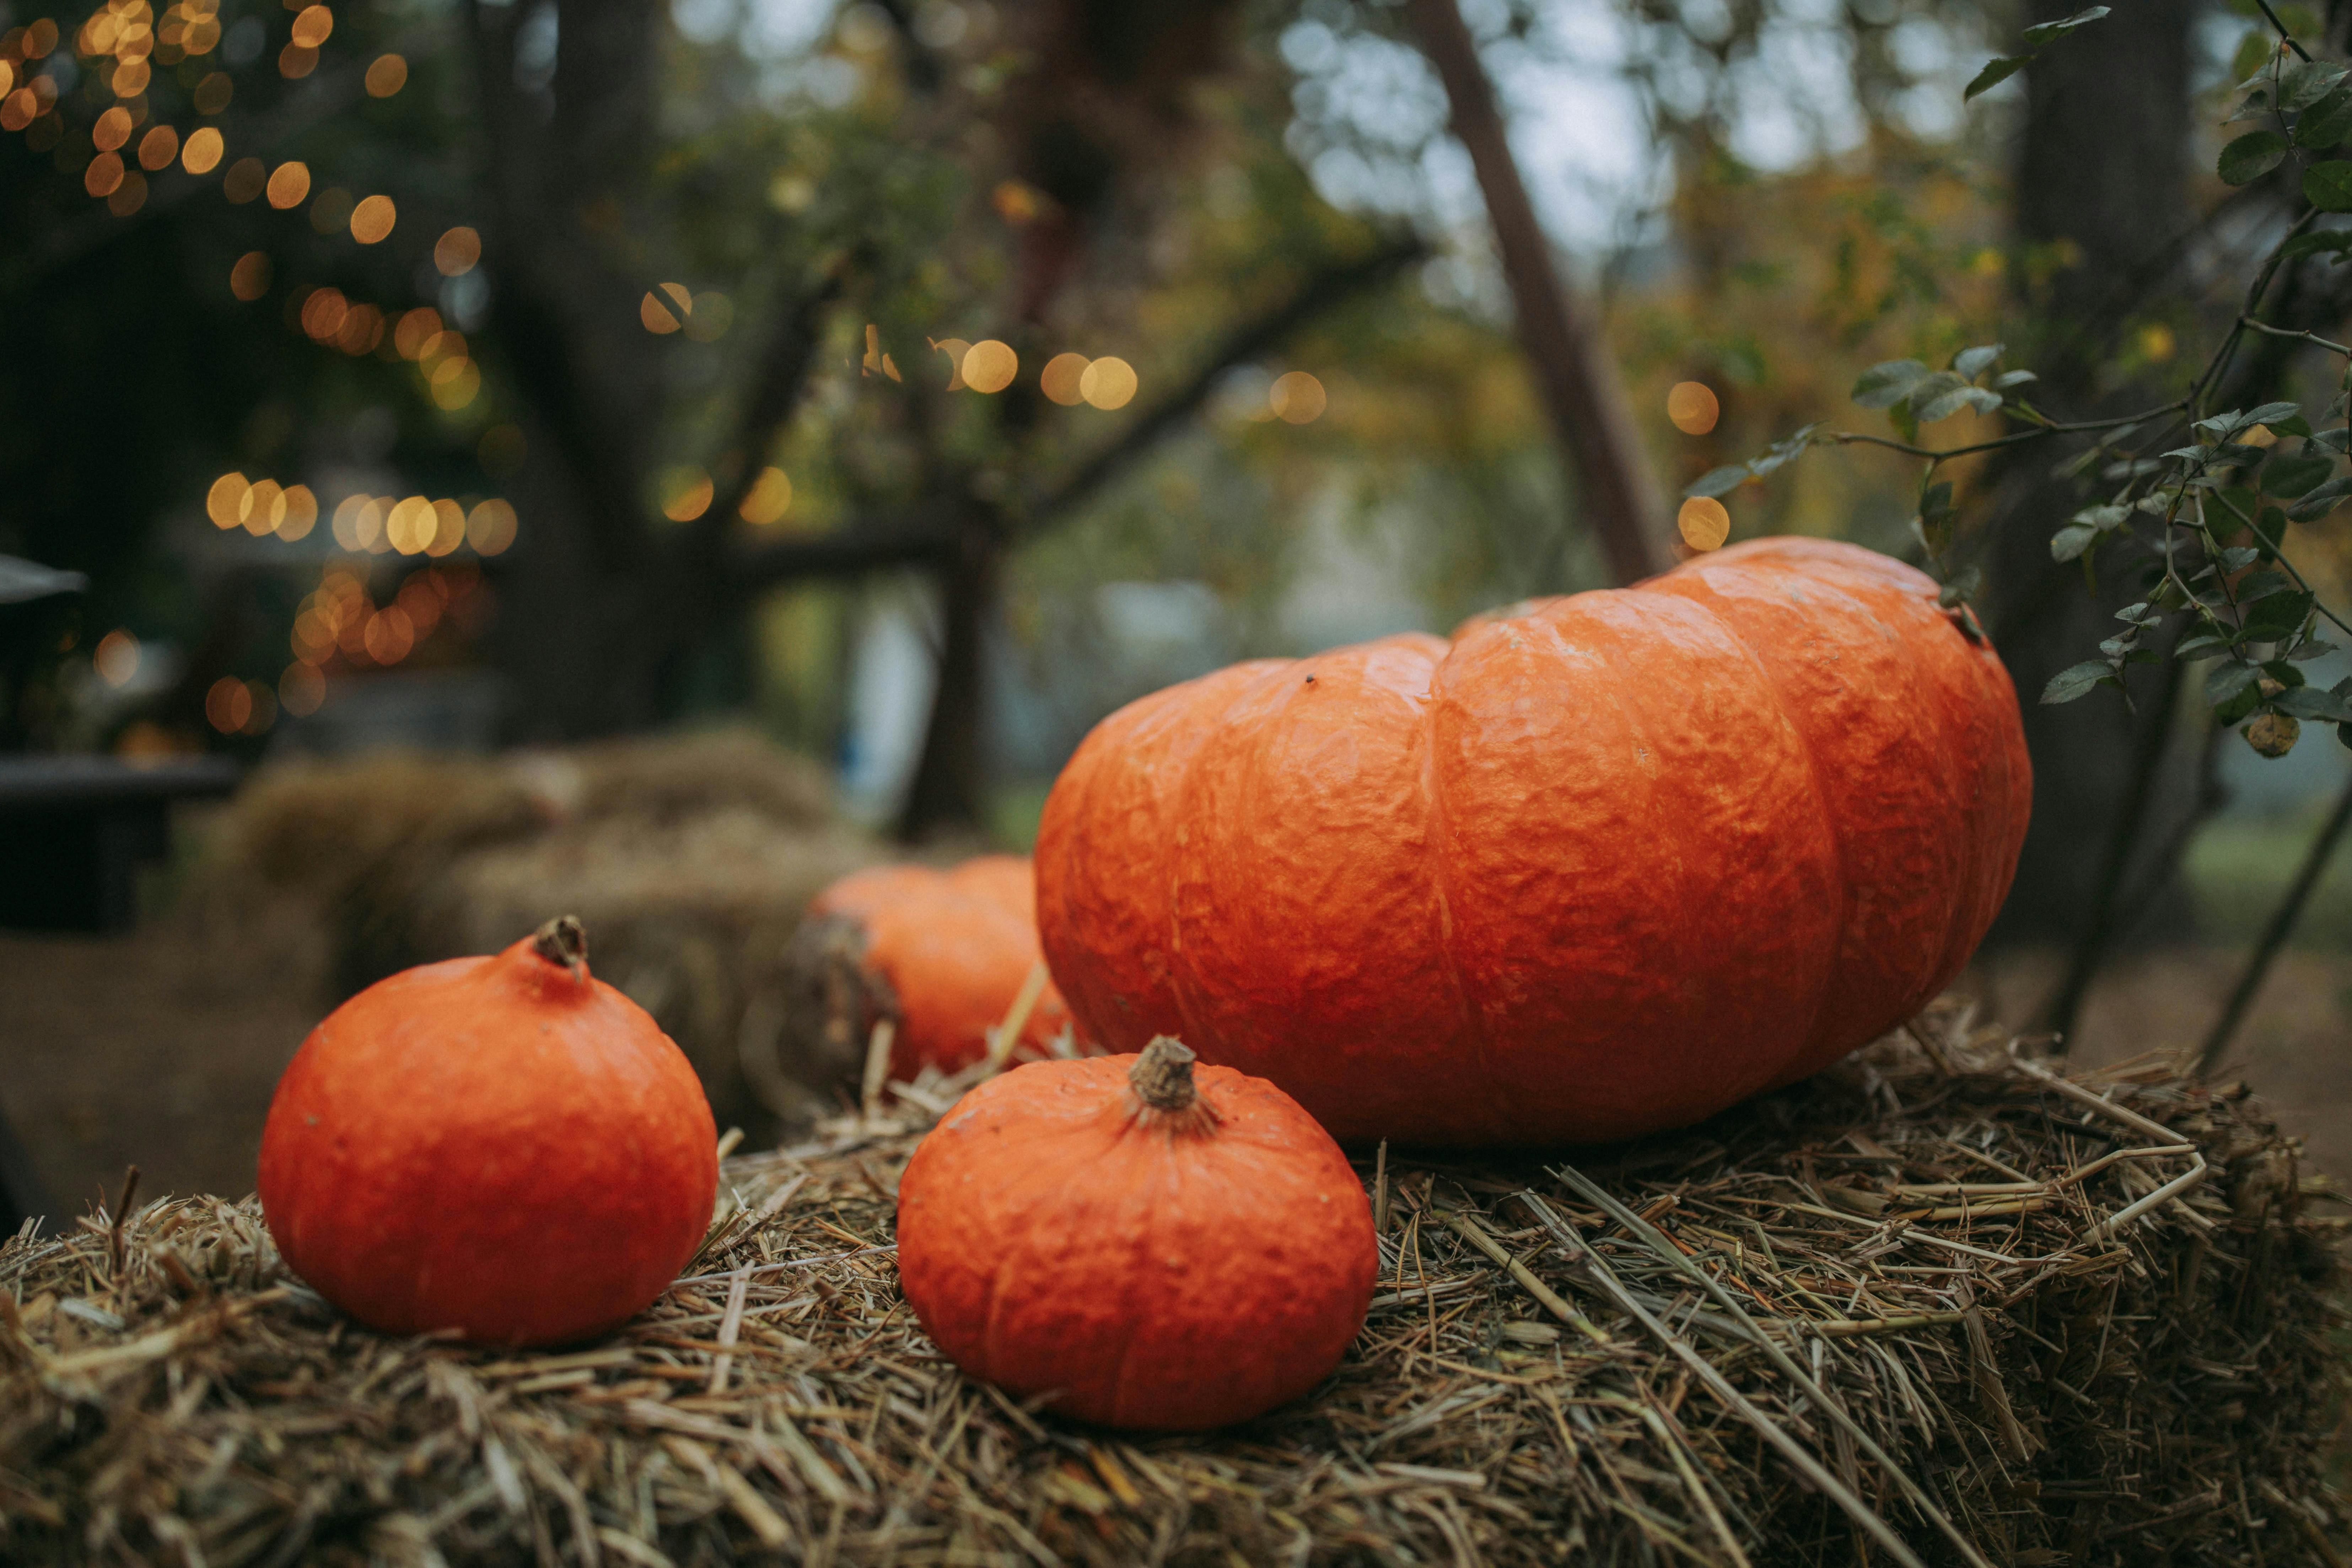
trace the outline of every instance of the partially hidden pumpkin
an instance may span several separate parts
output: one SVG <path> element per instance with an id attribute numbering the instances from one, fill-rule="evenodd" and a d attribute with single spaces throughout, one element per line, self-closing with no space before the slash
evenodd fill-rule
<path id="1" fill-rule="evenodd" d="M 1774 538 L 1702 556 L 1637 587 L 1537 602 L 1469 623 L 1453 639 L 1405 635 L 1303 659 L 1242 664 L 1130 703 L 1089 734 L 1050 793 L 1037 846 L 1038 911 L 1045 951 L 1083 1032 L 1113 1050 L 1175 1032 L 1202 1056 L 1279 1083 L 1339 1136 L 1465 1145 L 1613 1139 L 1686 1123 L 1822 1067 L 1905 1020 L 1958 973 L 2005 897 L 2025 832 L 2032 784 L 2013 687 L 1990 647 L 1938 605 L 1936 584 L 1898 562 L 1842 542 Z"/>
<path id="2" fill-rule="evenodd" d="M 1223 1068 L 1193 1068 L 1191 1050 L 1162 1038 L 1136 1055 L 1031 1063 L 979 1084 L 920 1142 L 898 1184 L 898 1257 L 905 1297 L 933 1340 L 966 1373 L 1084 1421 L 1151 1430 L 1200 1430 L 1244 1420 L 1308 1392 L 1335 1368 L 1363 1322 L 1379 1261 L 1364 1187 L 1330 1136 L 1290 1098 L 1266 1082 Z"/>
<path id="3" fill-rule="evenodd" d="M 1034 870 L 1026 858 L 991 854 L 944 869 L 908 865 L 868 868 L 840 879 L 817 896 L 793 943 L 801 1006 L 823 1033 L 814 1045 L 818 1059 L 852 1064 L 862 1061 L 872 1024 L 887 1017 L 893 1025 L 891 1070 L 908 1080 L 927 1064 L 950 1073 L 982 1059 L 990 1029 L 1003 1021 L 1043 959 L 1035 926 Z M 1047 979 L 1015 1043 L 1040 1051 L 1070 1023 L 1062 997 Z"/>
<path id="4" fill-rule="evenodd" d="M 589 973 L 580 922 L 565 916 L 497 954 L 430 964 L 388 977 L 344 1002 L 311 1032 L 279 1080 L 264 1129 L 257 1184 L 269 1230 L 288 1265 L 322 1295 L 364 1323 L 395 1334 L 455 1329 L 470 1341 L 521 1347 L 574 1342 L 616 1327 L 653 1302 L 698 1248 L 712 1216 L 717 1178 L 716 1129 L 700 1084 L 685 1057 L 642 1008 Z"/>

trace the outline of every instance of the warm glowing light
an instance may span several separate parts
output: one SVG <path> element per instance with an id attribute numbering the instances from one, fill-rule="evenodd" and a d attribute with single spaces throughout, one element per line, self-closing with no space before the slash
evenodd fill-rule
<path id="1" fill-rule="evenodd" d="M 961 374 L 962 360 L 972 345 L 966 341 L 954 339 L 940 340 L 926 339 L 931 348 L 949 356 L 951 374 L 945 389 L 950 391 L 966 389 L 966 384 Z"/>
<path id="2" fill-rule="evenodd" d="M 85 172 L 85 188 L 92 197 L 104 197 L 111 195 L 123 182 L 124 171 L 122 161 L 116 153 L 100 153 L 92 158 Z"/>
<path id="3" fill-rule="evenodd" d="M 666 477 L 663 513 L 670 521 L 683 522 L 698 519 L 708 510 L 713 498 L 714 489 L 710 476 L 698 469 L 677 469 Z"/>
<path id="4" fill-rule="evenodd" d="M 278 684 L 278 699 L 285 711 L 298 717 L 306 717 L 316 712 L 323 702 L 326 684 L 323 674 L 310 662 L 298 662 L 289 666 L 280 678 Z"/>
<path id="5" fill-rule="evenodd" d="M 314 529 L 318 516 L 318 506 L 315 495 L 307 486 L 298 484 L 285 489 L 282 498 L 282 515 L 275 529 L 278 537 L 291 542 L 306 538 Z"/>
<path id="6" fill-rule="evenodd" d="M 206 514 L 216 527 L 225 530 L 239 527 L 243 519 L 243 510 L 250 487 L 242 473 L 229 472 L 217 478 L 206 492 Z"/>
<path id="7" fill-rule="evenodd" d="M 292 41 L 298 46 L 315 50 L 331 36 L 335 22 L 331 8 L 323 5 L 312 5 L 302 9 L 295 18 L 291 31 Z"/>
<path id="8" fill-rule="evenodd" d="M 355 552 L 379 551 L 383 541 L 385 504 L 378 499 L 363 494 L 355 494 L 346 498 L 337 508 L 331 525 L 337 544 L 344 550 Z"/>
<path id="9" fill-rule="evenodd" d="M 467 517 L 464 509 L 454 500 L 443 499 L 432 502 L 434 532 L 425 547 L 425 554 L 436 558 L 446 556 L 455 551 L 465 540 Z M 429 630 L 429 626 L 411 608 L 412 618 L 419 619 L 420 630 Z"/>
<path id="10" fill-rule="evenodd" d="M 493 498 L 477 504 L 467 521 L 467 541 L 476 552 L 483 556 L 494 556 L 502 552 L 513 543 L 518 531 L 518 517 L 512 506 L 502 499 Z"/>
<path id="11" fill-rule="evenodd" d="M 1075 405 L 1085 399 L 1079 383 L 1090 363 L 1086 356 L 1074 353 L 1065 353 L 1055 356 L 1046 363 L 1041 374 L 1041 387 L 1047 399 L 1060 405 Z"/>
<path id="12" fill-rule="evenodd" d="M 299 320 L 305 332 L 316 341 L 324 342 L 331 338 L 341 330 L 349 312 L 348 302 L 340 291 L 331 288 L 320 288 L 310 292 L 301 304 Z"/>
<path id="13" fill-rule="evenodd" d="M 429 381 L 429 395 L 436 406 L 446 411 L 455 411 L 469 405 L 478 394 L 481 383 L 479 369 L 469 358 L 458 357 L 444 361 L 433 369 Z"/>
<path id="14" fill-rule="evenodd" d="M 26 26 L 20 42 L 24 58 L 33 59 L 44 58 L 56 47 L 58 35 L 55 23 L 45 16 Z"/>
<path id="15" fill-rule="evenodd" d="M 404 57 L 393 52 L 380 57 L 370 65 L 364 78 L 365 89 L 369 96 L 379 99 L 388 98 L 398 93 L 406 83 L 409 67 Z"/>
<path id="16" fill-rule="evenodd" d="M 237 161 L 230 166 L 224 177 L 224 195 L 231 203 L 241 205 L 251 201 L 260 195 L 268 179 L 266 167 L 258 158 L 247 157 Z"/>
<path id="17" fill-rule="evenodd" d="M 290 42 L 281 50 L 278 59 L 278 68 L 282 76 L 289 79 L 298 79 L 308 76 L 315 69 L 319 56 L 316 48 Z"/>
<path id="18" fill-rule="evenodd" d="M 397 664 L 412 651 L 415 642 L 414 625 L 406 613 L 395 605 L 379 611 L 370 616 L 365 625 L 364 646 L 370 657 L 381 665 Z"/>
<path id="19" fill-rule="evenodd" d="M 271 532 L 284 521 L 287 512 L 285 491 L 274 480 L 264 479 L 255 482 L 247 491 L 240 504 L 238 521 L 249 534 L 258 537 Z"/>
<path id="20" fill-rule="evenodd" d="M 205 716 L 215 729 L 225 734 L 239 732 L 253 717 L 252 695 L 244 682 L 232 676 L 223 676 L 207 691 L 205 702 Z"/>
<path id="21" fill-rule="evenodd" d="M 1276 416 L 1286 422 L 1300 425 L 1311 422 L 1321 416 L 1327 405 L 1327 393 L 1319 380 L 1307 372 L 1292 371 L 1276 378 L 1268 393 L 1269 405 Z"/>
<path id="22" fill-rule="evenodd" d="M 373 305 L 356 304 L 352 306 L 333 339 L 335 345 L 347 354 L 356 357 L 371 352 L 381 342 L 384 332 L 384 323 L 381 312 Z"/>
<path id="23" fill-rule="evenodd" d="M 461 226 L 449 229 L 441 236 L 435 247 L 434 258 L 436 269 L 444 276 L 460 276 L 471 270 L 478 262 L 481 249 L 479 236 L 474 228 Z"/>
<path id="24" fill-rule="evenodd" d="M 267 731 L 277 720 L 278 704 L 277 694 L 271 686 L 261 682 L 247 682 L 246 688 L 249 704 L 248 716 L 240 727 L 241 732 L 250 736 L 257 736 Z"/>
<path id="25" fill-rule="evenodd" d="M 1714 428 L 1720 417 L 1720 405 L 1716 394 L 1702 382 L 1685 381 L 1675 384 L 1667 394 L 1666 409 L 1670 422 L 1683 433 L 1695 436 L 1706 434 Z"/>
<path id="26" fill-rule="evenodd" d="M 436 521 L 429 500 L 422 496 L 412 496 L 394 502 L 384 521 L 384 536 L 392 548 L 404 556 L 421 553 L 433 538 L 436 528 Z"/>
<path id="27" fill-rule="evenodd" d="M 94 146 L 101 152 L 115 152 L 124 145 L 132 128 L 132 120 L 128 110 L 118 105 L 101 113 L 92 126 L 91 136 Z"/>
<path id="28" fill-rule="evenodd" d="M 152 128 L 140 142 L 137 156 L 140 165 L 150 173 L 165 169 L 179 154 L 180 147 L 178 133 L 174 128 L 165 125 Z"/>
<path id="29" fill-rule="evenodd" d="M 1042 192 L 1017 180 L 1005 180 L 998 184 L 991 193 L 992 205 L 1002 219 L 1012 226 L 1022 226 L 1033 221 L 1042 213 L 1046 200 Z"/>
<path id="30" fill-rule="evenodd" d="M 648 331 L 659 334 L 666 334 L 677 331 L 682 324 L 677 316 L 653 291 L 647 291 L 643 298 L 640 306 L 640 321 Z"/>
<path id="31" fill-rule="evenodd" d="M 267 184 L 267 195 L 270 206 L 283 210 L 298 205 L 308 195 L 310 186 L 310 174 L 306 164 L 299 161 L 289 161 L 280 164 L 269 176 Z"/>
<path id="32" fill-rule="evenodd" d="M 1138 388 L 1138 376 L 1129 363 L 1116 356 L 1107 356 L 1089 363 L 1080 380 L 1079 390 L 1085 401 L 1097 409 L 1110 411 L 1126 405 L 1133 397 Z"/>
<path id="33" fill-rule="evenodd" d="M 793 498 L 793 489 L 789 477 L 777 468 L 768 467 L 760 471 L 740 506 L 739 516 L 756 526 L 770 526 L 782 520 L 788 510 Z"/>
<path id="34" fill-rule="evenodd" d="M 205 76 L 192 91 L 192 100 L 200 113 L 217 114 L 226 108 L 233 98 L 234 83 L 226 73 L 215 71 Z"/>
<path id="35" fill-rule="evenodd" d="M 148 194 L 148 184 L 143 175 L 132 171 L 126 174 L 107 199 L 108 209 L 117 217 L 128 217 L 142 206 Z"/>
<path id="36" fill-rule="evenodd" d="M 1012 347 L 999 340 L 983 340 L 973 344 L 963 356 L 961 366 L 962 379 L 971 389 L 985 394 L 994 394 L 1003 390 L 1012 384 L 1018 373 L 1018 358 Z"/>
<path id="37" fill-rule="evenodd" d="M 136 675 L 141 660 L 141 648 L 137 638 L 124 629 L 115 629 L 100 638 L 93 652 L 93 665 L 98 676 L 109 685 L 119 689 L 126 685 Z"/>
<path id="38" fill-rule="evenodd" d="M 350 228 L 353 237 L 363 246 L 380 242 L 391 234 L 396 223 L 395 205 L 388 195 L 375 195 L 361 200 L 351 215 Z"/>
<path id="39" fill-rule="evenodd" d="M 14 62 L 0 57 L 0 97 L 5 97 L 10 94 L 16 85 L 16 76 Z"/>
<path id="40" fill-rule="evenodd" d="M 1719 500 L 1706 497 L 1692 497 L 1683 500 L 1677 514 L 1677 527 L 1684 542 L 1695 551 L 1704 552 L 1720 548 L 1727 542 L 1730 529 L 1730 518 L 1727 510 Z"/>
<path id="41" fill-rule="evenodd" d="M 4 101 L 0 101 L 0 128 L 12 132 L 22 131 L 38 116 L 41 110 L 40 100 L 31 89 L 26 87 L 9 94 Z"/>
<path id="42" fill-rule="evenodd" d="M 141 58 L 122 61 L 114 67 L 109 85 L 118 98 L 134 98 L 145 92 L 151 79 L 152 70 L 147 59 Z"/>
<path id="43" fill-rule="evenodd" d="M 438 312 L 428 307 L 417 307 L 404 313 L 394 331 L 394 342 L 396 352 L 404 359 L 415 360 L 420 357 L 425 345 L 444 331 Z"/>
<path id="44" fill-rule="evenodd" d="M 225 152 L 225 142 L 221 132 L 216 128 L 205 126 L 192 132 L 183 145 L 181 155 L 183 165 L 190 174 L 200 175 L 207 174 L 218 164 Z"/>

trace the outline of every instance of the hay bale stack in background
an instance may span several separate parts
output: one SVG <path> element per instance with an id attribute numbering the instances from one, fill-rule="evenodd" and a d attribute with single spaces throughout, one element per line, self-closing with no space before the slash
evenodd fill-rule
<path id="1" fill-rule="evenodd" d="M 721 1126 L 741 1125 L 756 1147 L 832 1106 L 844 1064 L 803 1059 L 786 1037 L 787 950 L 808 900 L 835 877 L 886 858 L 885 847 L 835 815 L 822 770 L 750 734 L 724 731 L 483 758 L 392 754 L 358 761 L 308 762 L 264 770 L 225 814 L 187 907 L 198 925 L 233 930 L 259 893 L 303 900 L 322 910 L 331 1002 L 411 964 L 499 949 L 557 912 L 580 915 L 589 930 L 591 968 L 649 1010 L 697 1066 Z"/>
<path id="2" fill-rule="evenodd" d="M 892 1183 L 931 1113 L 915 1102 L 829 1124 L 812 1144 L 729 1163 L 705 1252 L 651 1312 L 592 1347 L 523 1355 L 358 1331 L 284 1274 L 253 1206 L 182 1198 L 0 1247 L 0 1558 L 15 1563 L 729 1563 L 753 1558 L 858 1563 L 1414 1563 L 1835 1565 L 1898 1561 L 1859 1537 L 1853 1513 L 1879 1515 L 1929 1565 L 1963 1562 L 1944 1524 L 1995 1563 L 2076 1568 L 2336 1562 L 2347 1518 L 2323 1471 L 2342 1405 L 2341 1190 L 2298 1172 L 2295 1148 L 2241 1089 L 2208 1089 L 2166 1058 L 2061 1083 L 1948 1007 L 1835 1069 L 1685 1131 L 1566 1157 L 1360 1161 L 1384 1224 L 1381 1274 L 1365 1329 L 1337 1373 L 1309 1397 L 1224 1434 L 1142 1438 L 1043 1417 L 961 1377 L 906 1310 L 894 1267 Z"/>

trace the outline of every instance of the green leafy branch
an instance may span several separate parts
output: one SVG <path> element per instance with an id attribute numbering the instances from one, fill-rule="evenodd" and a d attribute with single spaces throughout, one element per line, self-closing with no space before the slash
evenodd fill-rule
<path id="1" fill-rule="evenodd" d="M 2053 559 L 2078 563 L 2093 586 L 2101 552 L 2135 542 L 2152 559 L 2145 598 L 2116 613 L 2119 626 L 2090 658 L 2053 676 L 2042 694 L 2043 703 L 2071 702 L 2105 685 L 2125 691 L 2128 668 L 2170 658 L 2214 662 L 2202 689 L 2219 725 L 2238 726 L 2259 753 L 2282 756 L 2296 743 L 2302 721 L 2331 722 L 2352 747 L 2352 678 L 2327 690 L 2312 686 L 2300 667 L 2336 648 L 2317 634 L 2323 620 L 2352 637 L 2352 625 L 2320 599 L 2284 548 L 2291 524 L 2318 521 L 2351 494 L 2352 427 L 2337 423 L 2352 405 L 2352 346 L 2262 320 L 2263 301 L 2282 266 L 2305 255 L 2352 253 L 2352 229 L 2316 228 L 2321 215 L 2352 211 L 2352 163 L 2318 156 L 2352 140 L 2352 68 L 2314 58 L 2264 5 L 2280 41 L 2236 90 L 2247 94 L 2231 120 L 2262 117 L 2271 125 L 2233 138 L 2219 155 L 2221 178 L 2243 185 L 2298 160 L 2304 210 L 2259 266 L 2242 310 L 2187 392 L 2166 404 L 2120 417 L 2062 422 L 2028 400 L 2033 372 L 2002 368 L 2002 344 L 1968 347 L 1939 371 L 1909 358 L 1870 366 L 1854 383 L 1853 402 L 1888 414 L 1892 437 L 1808 425 L 1746 463 L 1714 468 L 1687 489 L 1691 496 L 1720 496 L 1822 446 L 1874 445 L 1924 462 L 1914 530 L 1943 586 L 1941 599 L 1973 636 L 1982 635 L 1967 603 L 1979 585 L 1977 567 L 1955 567 L 1961 514 L 1941 466 L 1955 459 L 2045 440 L 2090 438 L 2056 470 L 2095 494 L 2053 531 Z M 2294 340 L 2344 362 L 2336 394 L 2315 426 L 2302 404 L 2287 400 L 2209 414 L 2206 403 L 2248 336 Z M 2025 31 L 2026 51 L 1992 60 L 1969 86 L 1969 98 L 2012 74 L 2054 40 L 2107 13 L 2100 6 Z M 1921 431 L 1968 411 L 2020 426 L 1986 440 L 1943 447 L 1922 444 Z"/>

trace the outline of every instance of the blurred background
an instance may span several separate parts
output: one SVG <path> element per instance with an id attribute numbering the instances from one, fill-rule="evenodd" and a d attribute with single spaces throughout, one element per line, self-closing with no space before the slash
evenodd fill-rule
<path id="1" fill-rule="evenodd" d="M 1454 624 L 1496 603 L 1623 583 L 1721 539 L 1675 509 L 1685 484 L 1819 418 L 1864 427 L 1846 392 L 1870 363 L 2003 341 L 2063 418 L 2175 395 L 2291 215 L 2291 191 L 2213 178 L 2226 89 L 2268 51 L 2253 5 L 2136 0 L 1969 105 L 1962 87 L 2024 26 L 2072 9 L 1999 0 L 104 0 L 93 9 L 0 1 L 0 1103 L 16 1133 L 0 1168 L 75 1208 L 138 1160 L 156 1189 L 246 1191 L 268 1091 L 306 1028 L 342 994 L 410 963 L 502 945 L 561 908 L 587 919 L 596 963 L 689 1049 L 727 1122 L 772 1138 L 810 1108 L 778 1056 L 783 948 L 815 888 L 871 860 L 1027 847 L 1054 773 L 1092 723 L 1133 696 L 1237 659 Z M 2352 770 L 2325 733 L 2266 763 L 2173 687 L 2034 712 L 2030 697 L 2095 644 L 2126 588 L 2050 561 L 2048 537 L 2076 503 L 2040 447 L 1961 475 L 1979 611 L 2027 697 L 2040 789 L 2018 891 L 1965 986 L 2016 1027 L 2060 1029 L 2100 1060 L 2205 1039 L 2285 891 L 2309 862 L 2318 880 L 2227 1048 L 2337 1170 L 2352 1166 L 2352 892 L 2306 850 Z M 1916 560 L 1916 463 L 1847 447 L 1727 495 L 1729 535 L 1834 534 Z M 2326 331 L 2352 308 L 2352 283 L 2319 255 L 2293 264 L 2293 309 Z M 2329 523 L 2300 536 L 2305 563 L 2338 593 L 2352 552 Z M 2315 374 L 2284 345 L 2241 371 L 2252 393 Z"/>

